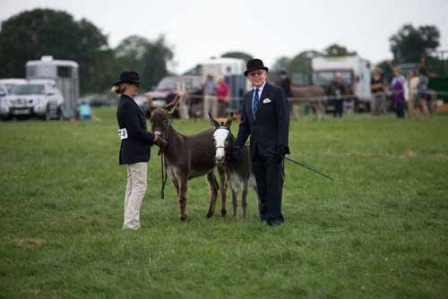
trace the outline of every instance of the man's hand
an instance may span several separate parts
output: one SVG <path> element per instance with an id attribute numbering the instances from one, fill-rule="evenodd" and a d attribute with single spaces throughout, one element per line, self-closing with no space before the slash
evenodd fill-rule
<path id="1" fill-rule="evenodd" d="M 284 147 L 285 146 L 279 146 L 276 152 L 272 152 L 270 158 L 269 156 L 269 160 L 273 161 L 274 162 L 278 162 L 283 160 L 285 155 L 288 154 L 289 154 L 289 149 Z"/>

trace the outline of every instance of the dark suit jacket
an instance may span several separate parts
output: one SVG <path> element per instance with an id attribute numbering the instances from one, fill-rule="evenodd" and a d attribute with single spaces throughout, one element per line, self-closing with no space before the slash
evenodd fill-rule
<path id="1" fill-rule="evenodd" d="M 119 156 L 119 164 L 130 164 L 140 162 L 148 162 L 150 158 L 150 146 L 153 145 L 153 134 L 147 131 L 146 120 L 145 115 L 133 99 L 125 95 L 121 95 L 117 111 L 117 118 L 119 129 L 126 129 L 127 133 L 127 138 L 121 140 L 121 144 Z"/>
<path id="2" fill-rule="evenodd" d="M 288 139 L 289 127 L 289 110 L 286 96 L 282 88 L 266 83 L 263 89 L 259 102 L 255 118 L 252 111 L 252 102 L 254 90 L 249 91 L 244 97 L 239 130 L 236 141 L 236 145 L 243 146 L 250 134 L 250 142 L 251 156 L 255 157 L 256 151 L 262 156 L 266 158 L 270 158 L 277 153 L 282 146 L 284 153 L 289 153 Z"/>

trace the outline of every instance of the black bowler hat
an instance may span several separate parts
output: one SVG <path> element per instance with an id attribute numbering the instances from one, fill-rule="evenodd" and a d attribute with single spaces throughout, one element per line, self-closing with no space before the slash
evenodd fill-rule
<path id="1" fill-rule="evenodd" d="M 122 83 L 138 84 L 139 86 L 141 83 L 141 81 L 139 79 L 139 75 L 137 72 L 131 71 L 125 71 L 120 74 L 120 78 L 119 81 L 116 82 L 112 85 L 114 86 L 118 85 Z"/>
<path id="2" fill-rule="evenodd" d="M 269 70 L 268 68 L 264 66 L 263 61 L 259 59 L 252 59 L 247 62 L 247 69 L 244 73 L 245 77 L 246 76 L 251 72 L 258 69 L 263 69 L 267 71 Z"/>

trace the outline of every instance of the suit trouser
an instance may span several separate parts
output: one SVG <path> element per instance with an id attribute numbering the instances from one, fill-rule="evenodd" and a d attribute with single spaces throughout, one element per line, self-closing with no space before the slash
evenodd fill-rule
<path id="1" fill-rule="evenodd" d="M 138 162 L 140 163 L 128 164 L 127 167 L 127 182 L 125 198 L 124 205 L 124 218 L 123 229 L 140 229 L 140 208 L 145 194 L 147 189 L 147 162 Z"/>
<path id="2" fill-rule="evenodd" d="M 281 207 L 282 203 L 283 172 L 283 161 L 271 161 L 255 158 L 252 163 L 252 169 L 255 175 L 259 200 L 260 216 L 261 220 L 265 220 L 269 223 L 278 221 L 282 222 L 284 220 Z"/>

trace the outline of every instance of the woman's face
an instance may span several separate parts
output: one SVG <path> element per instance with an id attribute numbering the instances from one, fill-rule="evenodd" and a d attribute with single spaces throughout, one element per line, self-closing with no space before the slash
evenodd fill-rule
<path id="1" fill-rule="evenodd" d="M 126 88 L 125 93 L 133 98 L 137 96 L 139 94 L 140 86 L 139 84 L 129 84 Z"/>

